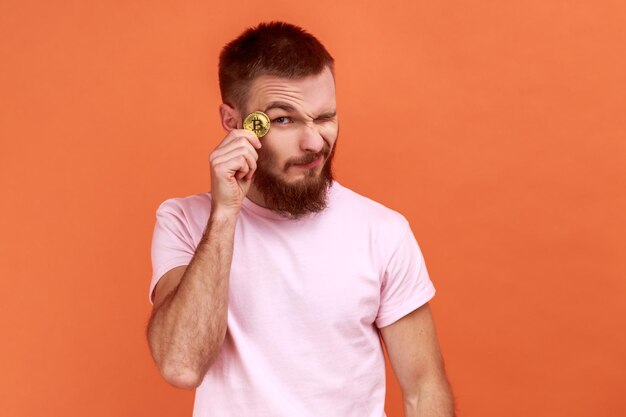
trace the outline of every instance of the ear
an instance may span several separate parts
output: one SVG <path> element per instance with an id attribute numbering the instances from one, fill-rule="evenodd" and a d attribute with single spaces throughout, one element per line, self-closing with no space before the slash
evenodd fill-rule
<path id="1" fill-rule="evenodd" d="M 238 110 L 225 103 L 222 103 L 219 108 L 220 113 L 220 117 L 222 125 L 226 131 L 230 132 L 231 130 L 241 128 L 240 124 L 242 119 L 240 114 Z"/>

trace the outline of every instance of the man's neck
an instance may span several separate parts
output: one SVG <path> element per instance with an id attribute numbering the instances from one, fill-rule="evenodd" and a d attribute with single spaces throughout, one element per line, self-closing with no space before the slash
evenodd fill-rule
<path id="1" fill-rule="evenodd" d="M 264 197 L 254 185 L 252 183 L 246 196 L 246 197 L 256 204 L 262 207 L 267 208 Z"/>

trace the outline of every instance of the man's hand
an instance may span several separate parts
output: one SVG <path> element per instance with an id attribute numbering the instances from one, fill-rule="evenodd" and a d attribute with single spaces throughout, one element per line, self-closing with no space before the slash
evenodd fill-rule
<path id="1" fill-rule="evenodd" d="M 253 132 L 241 129 L 233 129 L 221 142 L 210 155 L 209 159 L 211 167 L 211 183 L 212 211 L 222 211 L 232 214 L 238 214 L 243 200 L 249 190 L 252 178 L 257 166 L 256 162 L 258 158 L 257 150 L 262 146 L 260 141 Z"/>

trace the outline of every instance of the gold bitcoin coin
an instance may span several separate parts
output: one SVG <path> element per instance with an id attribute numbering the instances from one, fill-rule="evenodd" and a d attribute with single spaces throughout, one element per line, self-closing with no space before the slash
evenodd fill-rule
<path id="1" fill-rule="evenodd" d="M 244 129 L 252 131 L 259 138 L 263 137 L 270 129 L 270 120 L 268 116 L 264 113 L 260 111 L 256 111 L 251 113 L 244 119 L 243 124 Z"/>

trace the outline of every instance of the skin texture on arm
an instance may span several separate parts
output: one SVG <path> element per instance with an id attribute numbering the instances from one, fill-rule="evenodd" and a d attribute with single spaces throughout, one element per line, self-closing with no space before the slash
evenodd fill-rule
<path id="1" fill-rule="evenodd" d="M 244 197 L 250 188 L 258 157 L 255 147 L 262 148 L 261 143 L 252 132 L 233 128 L 210 155 L 211 177 L 211 208 L 207 225 L 189 264 L 184 270 L 175 268 L 163 276 L 157 287 L 156 298 L 147 329 L 148 344 L 153 357 L 164 379 L 178 388 L 193 389 L 200 385 L 206 373 L 218 355 L 227 332 L 229 279 L 234 247 L 234 237 L 238 214 Z M 236 124 L 236 118 L 228 116 L 231 124 Z M 225 119 L 228 112 L 223 111 Z"/>
<path id="2" fill-rule="evenodd" d="M 431 312 L 430 307 L 427 303 L 388 326 L 379 329 L 386 347 L 392 368 L 402 390 L 405 417 L 455 417 L 453 396 L 448 382 Z"/>
<path id="3" fill-rule="evenodd" d="M 203 236 L 190 263 L 187 267 L 174 268 L 163 277 L 166 281 L 157 285 L 154 305 L 147 329 L 147 335 L 151 353 L 163 377 L 171 384 L 180 388 L 189 389 L 196 388 L 217 356 L 225 338 L 227 327 L 228 283 L 233 252 L 234 235 L 236 216 L 211 214 Z"/>

